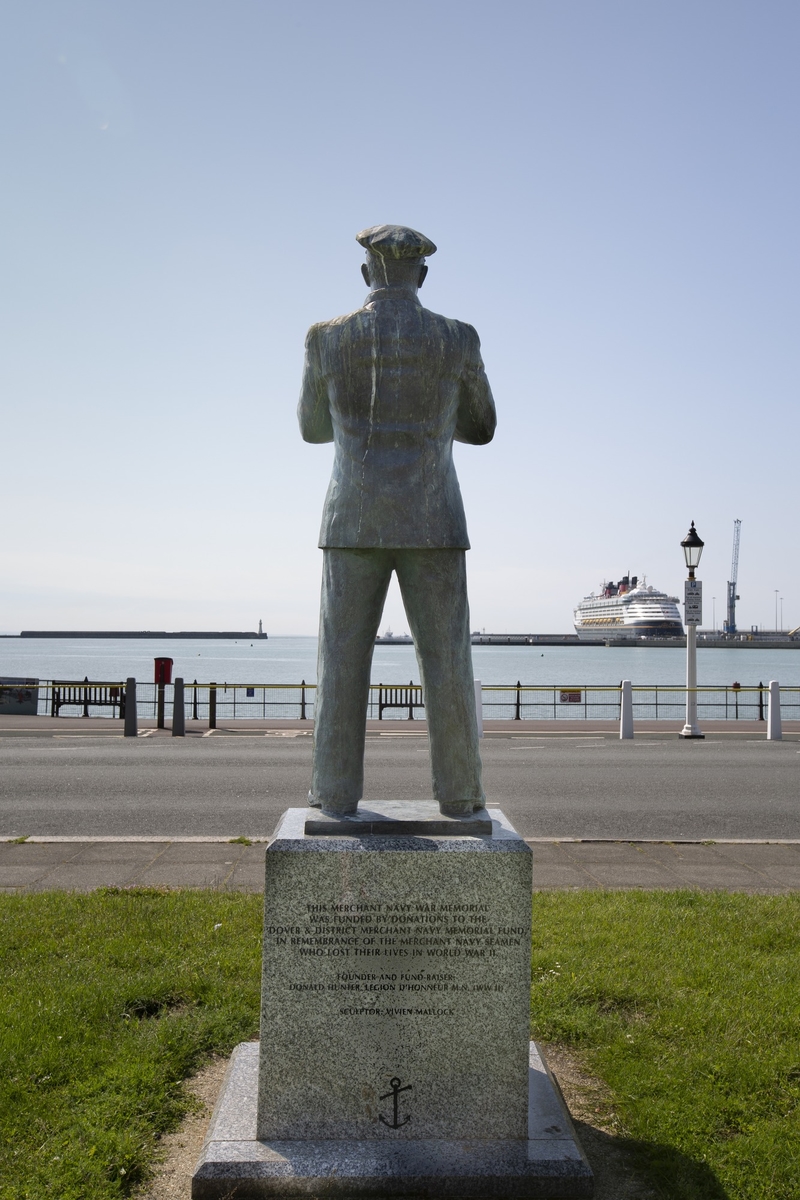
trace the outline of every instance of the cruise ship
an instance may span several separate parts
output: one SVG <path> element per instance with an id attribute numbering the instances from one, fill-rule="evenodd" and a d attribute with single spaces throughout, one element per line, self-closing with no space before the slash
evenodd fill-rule
<path id="1" fill-rule="evenodd" d="M 605 582 L 599 594 L 593 594 L 583 599 L 574 611 L 574 626 L 580 640 L 616 637 L 635 639 L 657 637 L 683 637 L 684 631 L 678 607 L 679 599 L 646 585 L 644 577 L 640 583 L 638 577 L 626 575 L 616 583 Z"/>

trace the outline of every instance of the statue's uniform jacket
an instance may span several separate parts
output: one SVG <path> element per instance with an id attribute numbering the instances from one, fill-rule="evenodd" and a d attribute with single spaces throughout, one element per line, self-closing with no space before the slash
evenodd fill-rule
<path id="1" fill-rule="evenodd" d="M 465 561 L 468 539 L 463 506 L 452 457 L 453 439 L 482 445 L 492 439 L 496 421 L 494 404 L 483 366 L 477 334 L 471 326 L 424 310 L 413 293 L 399 287 L 372 291 L 358 311 L 312 327 L 308 334 L 299 416 L 303 437 L 309 442 L 335 442 L 333 471 L 323 513 L 320 543 L 324 551 L 311 798 L 329 811 L 353 812 L 362 793 L 365 728 L 373 647 L 392 571 L 396 572 L 420 667 L 431 751 L 433 794 L 443 805 L 469 812 L 483 801 L 472 676 Z"/>
<path id="2" fill-rule="evenodd" d="M 334 466 L 324 508 L 319 543 L 323 548 L 469 548 L 466 521 L 452 454 L 453 439 L 478 445 L 491 441 L 496 423 L 494 404 L 482 362 L 478 335 L 470 325 L 427 311 L 412 294 L 399 288 L 371 292 L 361 310 L 311 327 L 307 336 L 305 368 L 299 411 L 301 433 L 308 442 L 335 442 Z"/>

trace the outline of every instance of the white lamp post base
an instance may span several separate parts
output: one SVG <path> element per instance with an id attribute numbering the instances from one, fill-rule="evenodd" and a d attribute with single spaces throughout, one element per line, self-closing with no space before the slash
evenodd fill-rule
<path id="1" fill-rule="evenodd" d="M 694 726 L 686 724 L 679 735 L 681 738 L 704 739 L 705 736 L 696 725 Z"/>

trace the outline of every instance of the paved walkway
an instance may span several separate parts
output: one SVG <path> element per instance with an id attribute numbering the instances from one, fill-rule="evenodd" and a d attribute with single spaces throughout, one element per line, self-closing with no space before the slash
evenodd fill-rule
<path id="1" fill-rule="evenodd" d="M 57 889 L 86 891 L 101 887 L 136 887 L 200 888 L 252 892 L 262 891 L 266 843 L 246 844 L 207 838 L 175 840 L 135 839 L 42 839 L 0 843 L 0 892 L 19 893 Z M 562 841 L 528 839 L 533 851 L 535 888 L 543 890 L 588 888 L 713 889 L 778 894 L 800 889 L 800 842 L 680 842 Z"/>
<path id="2" fill-rule="evenodd" d="M 112 738 L 123 738 L 123 722 L 118 719 L 98 717 L 29 717 L 0 714 L 0 736 L 70 737 L 102 734 Z M 484 735 L 488 737 L 545 733 L 552 735 L 599 734 L 615 739 L 619 739 L 619 720 L 565 718 L 559 714 L 558 719 L 484 720 Z M 285 719 L 220 719 L 215 730 L 209 730 L 207 721 L 185 720 L 186 738 L 216 737 L 234 734 L 276 736 L 313 733 L 313 720 Z M 732 719 L 728 720 L 701 720 L 704 733 L 737 739 L 766 740 L 766 721 Z M 371 720 L 366 721 L 367 736 L 380 734 L 387 737 L 427 735 L 427 722 L 403 719 Z M 684 719 L 682 715 L 670 720 L 635 720 L 635 733 L 674 740 L 683 727 Z M 139 718 L 138 737 L 171 738 L 171 720 L 167 719 L 165 729 L 157 729 L 155 718 Z M 782 723 L 783 734 L 786 739 L 800 739 L 800 720 L 784 719 Z"/>

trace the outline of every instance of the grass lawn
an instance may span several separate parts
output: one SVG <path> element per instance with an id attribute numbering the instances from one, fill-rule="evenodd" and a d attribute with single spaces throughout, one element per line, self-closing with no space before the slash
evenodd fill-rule
<path id="1" fill-rule="evenodd" d="M 784 1200 L 800 1199 L 800 895 L 770 896 L 685 892 L 594 892 L 538 894 L 534 901 L 532 1025 L 536 1037 L 579 1048 L 586 1063 L 610 1087 L 616 1113 L 646 1174 L 661 1195 L 682 1200 Z"/>
<path id="2" fill-rule="evenodd" d="M 160 1133 L 174 1127 L 188 1108 L 182 1082 L 212 1051 L 228 1051 L 239 1041 L 258 1034 L 261 897 L 230 894 L 138 891 L 81 895 L 57 893 L 0 897 L 0 1196 L 4 1200 L 97 1200 L 126 1195 L 142 1178 Z"/>
<path id="3" fill-rule="evenodd" d="M 582 892 L 535 895 L 532 1024 L 535 1037 L 574 1046 L 610 1088 L 616 1113 L 661 1195 L 689 1200 L 787 1200 L 800 1196 L 798 1117 L 800 1090 L 800 896 L 770 897 L 697 893 Z M 261 897 L 203 892 L 132 891 L 0 897 L 0 1200 L 102 1200 L 127 1194 L 145 1175 L 159 1135 L 177 1124 L 189 1105 L 181 1081 L 208 1057 L 258 1033 Z"/>

